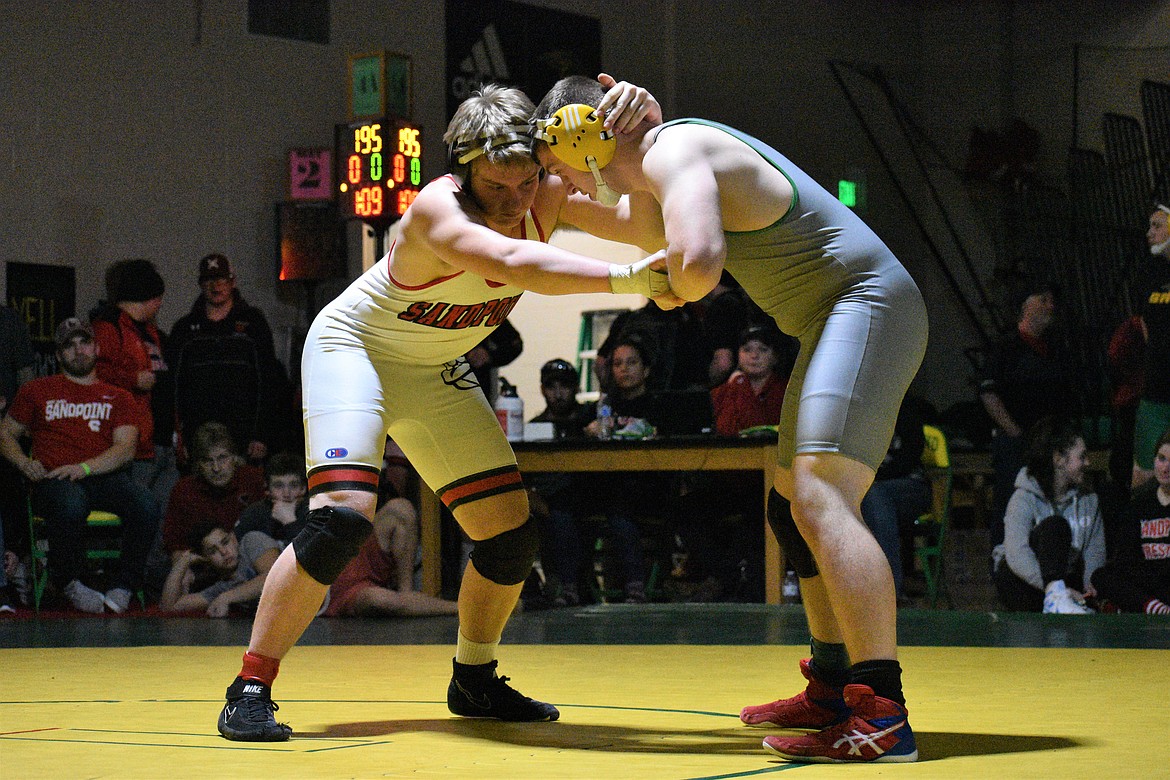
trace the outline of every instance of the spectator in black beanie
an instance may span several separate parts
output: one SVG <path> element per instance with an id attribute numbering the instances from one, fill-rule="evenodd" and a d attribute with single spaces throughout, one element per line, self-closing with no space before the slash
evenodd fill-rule
<path id="1" fill-rule="evenodd" d="M 178 476 L 174 460 L 171 394 L 166 388 L 168 377 L 164 354 L 164 336 L 155 323 L 165 290 L 165 282 L 150 260 L 135 258 L 116 261 L 108 267 L 105 276 L 107 299 L 91 316 L 98 353 L 97 372 L 100 379 L 128 390 L 133 395 L 140 418 L 138 446 L 132 468 L 135 479 L 152 492 L 162 509 Z"/>

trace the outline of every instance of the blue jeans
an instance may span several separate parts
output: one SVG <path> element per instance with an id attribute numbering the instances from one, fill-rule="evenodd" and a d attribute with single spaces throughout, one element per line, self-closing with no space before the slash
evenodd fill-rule
<path id="1" fill-rule="evenodd" d="M 993 549 L 1004 541 L 1004 519 L 1007 505 L 1015 489 L 1015 481 L 1019 471 L 1025 465 L 1024 444 L 1024 437 L 1011 437 L 998 432 L 993 438 L 990 446 L 994 473 L 992 504 L 988 521 L 989 525 L 990 545 Z"/>
<path id="2" fill-rule="evenodd" d="M 926 480 L 914 477 L 905 477 L 875 481 L 861 503 L 862 516 L 888 559 L 893 574 L 897 595 L 901 597 L 903 581 L 902 546 L 903 529 L 908 530 L 916 519 L 931 508 L 931 488 Z"/>
<path id="3" fill-rule="evenodd" d="M 86 519 L 91 510 L 102 510 L 117 514 L 121 519 L 121 556 L 114 569 L 112 586 L 134 591 L 142 586 L 146 558 L 160 522 L 158 506 L 152 495 L 131 477 L 129 468 L 109 474 L 91 476 L 75 482 L 63 479 L 45 479 L 32 485 L 32 503 L 35 513 L 44 519 L 45 534 L 49 544 L 49 571 L 55 585 L 61 588 L 80 576 L 84 569 L 86 554 Z"/>
<path id="4" fill-rule="evenodd" d="M 550 572 L 560 577 L 563 583 L 576 585 L 582 564 L 584 549 L 579 520 L 568 510 L 559 508 L 551 508 L 547 521 L 546 548 L 547 561 L 542 561 Z M 640 528 L 630 515 L 620 510 L 611 510 L 605 517 L 606 527 L 602 532 L 609 542 L 624 582 L 645 582 Z"/>

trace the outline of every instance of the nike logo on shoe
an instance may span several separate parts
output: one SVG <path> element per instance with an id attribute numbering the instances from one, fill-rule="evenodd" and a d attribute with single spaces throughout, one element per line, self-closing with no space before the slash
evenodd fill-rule
<path id="1" fill-rule="evenodd" d="M 877 741 L 901 728 L 907 724 L 904 719 L 883 730 L 867 734 L 855 729 L 850 733 L 844 735 L 833 744 L 833 748 L 838 749 L 848 744 L 848 755 L 862 756 L 862 747 L 867 745 L 879 756 L 885 753 L 885 749 L 878 746 Z"/>
<path id="2" fill-rule="evenodd" d="M 486 693 L 477 697 L 461 685 L 460 681 L 456 680 L 454 682 L 455 686 L 467 699 L 471 704 L 481 709 L 487 710 L 491 710 L 491 703 L 490 699 Z"/>
<path id="3" fill-rule="evenodd" d="M 243 685 L 242 694 L 262 695 L 265 693 L 262 685 L 249 684 L 244 686 Z"/>
<path id="4" fill-rule="evenodd" d="M 233 718 L 237 708 L 229 706 L 225 706 L 224 713 L 224 721 L 225 723 Z"/>

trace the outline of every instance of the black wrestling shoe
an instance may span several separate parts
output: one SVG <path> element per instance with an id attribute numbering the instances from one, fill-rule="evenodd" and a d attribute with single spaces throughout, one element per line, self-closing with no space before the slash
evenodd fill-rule
<path id="1" fill-rule="evenodd" d="M 559 711 L 554 705 L 534 700 L 521 694 L 507 684 L 508 677 L 497 677 L 495 672 L 498 662 L 494 660 L 487 664 L 469 665 L 453 662 L 454 672 L 447 693 L 448 708 L 454 714 L 466 717 L 491 718 L 512 722 L 556 721 L 559 717 Z"/>
<path id="2" fill-rule="evenodd" d="M 292 733 L 291 726 L 274 721 L 274 713 L 279 707 L 271 699 L 269 686 L 257 681 L 237 677 L 226 693 L 227 701 L 218 720 L 218 730 L 224 738 L 236 741 L 287 741 Z"/>

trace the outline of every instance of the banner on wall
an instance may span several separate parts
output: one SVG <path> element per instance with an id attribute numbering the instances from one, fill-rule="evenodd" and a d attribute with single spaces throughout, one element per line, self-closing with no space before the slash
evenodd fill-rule
<path id="1" fill-rule="evenodd" d="M 502 0 L 446 0 L 447 96 L 447 117 L 452 116 L 457 106 L 482 84 L 493 82 L 521 88 L 536 104 L 559 78 L 569 75 L 596 76 L 601 67 L 600 48 L 600 23 L 596 18 Z"/>
<path id="2" fill-rule="evenodd" d="M 51 358 L 55 352 L 54 334 L 58 323 L 75 314 L 76 299 L 75 272 L 74 267 L 12 262 L 6 262 L 6 280 L 7 302 L 28 325 L 34 348 L 42 356 Z"/>

